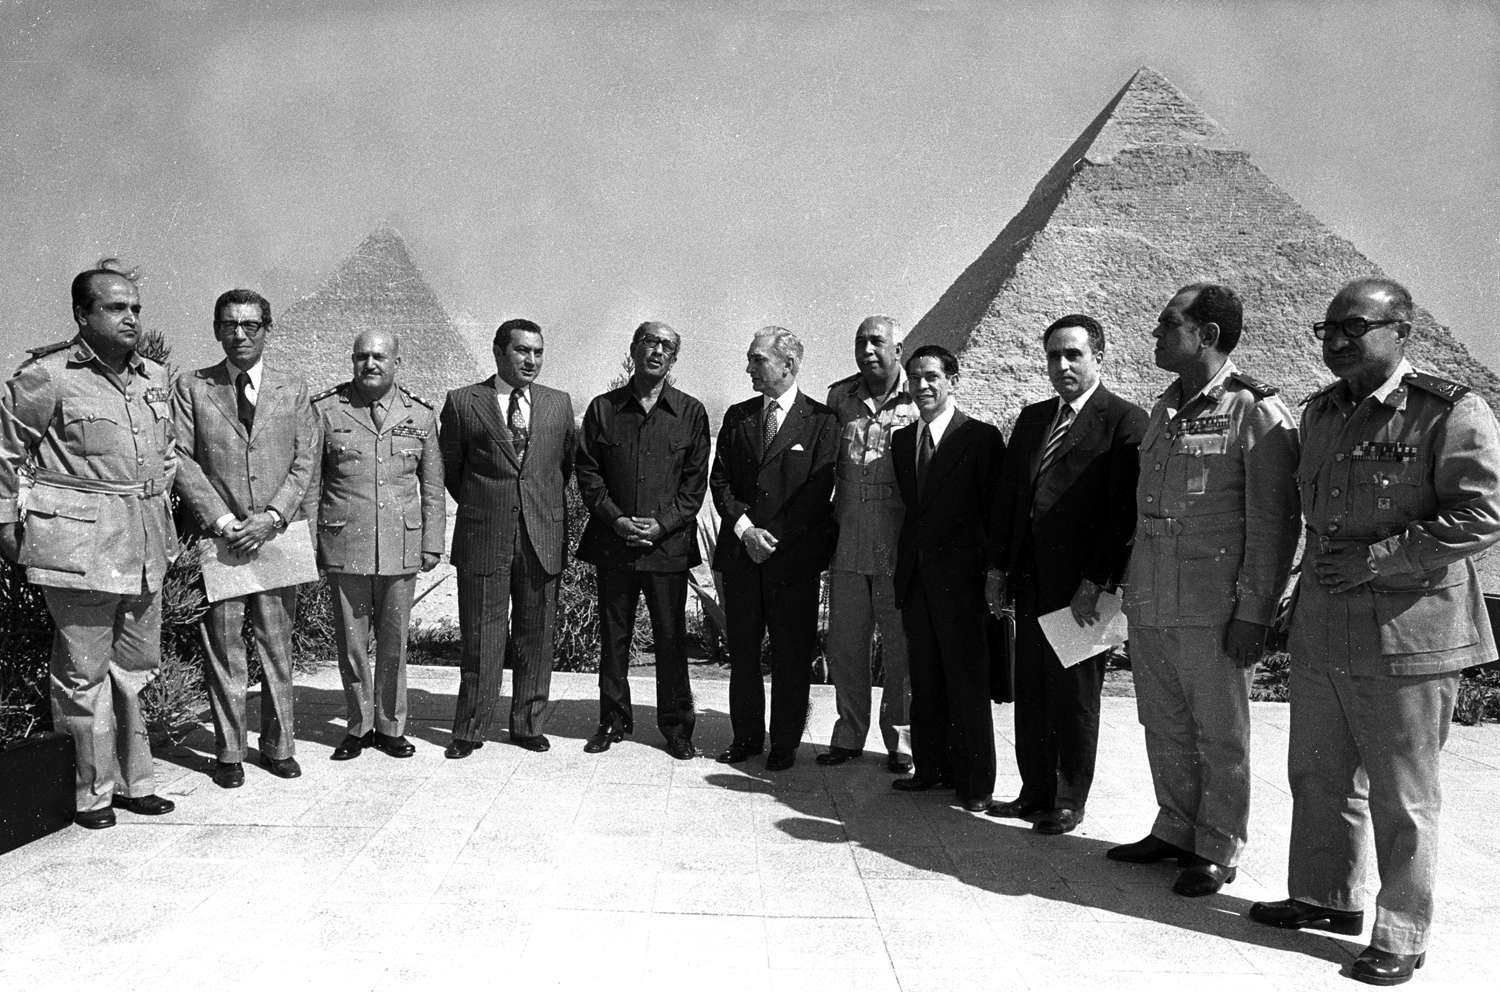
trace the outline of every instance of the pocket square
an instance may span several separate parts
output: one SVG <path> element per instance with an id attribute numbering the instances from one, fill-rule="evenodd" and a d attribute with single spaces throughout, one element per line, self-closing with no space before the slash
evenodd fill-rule
<path id="1" fill-rule="evenodd" d="M 789 450 L 792 451 L 801 451 L 805 450 L 804 446 L 800 443 L 794 443 Z"/>

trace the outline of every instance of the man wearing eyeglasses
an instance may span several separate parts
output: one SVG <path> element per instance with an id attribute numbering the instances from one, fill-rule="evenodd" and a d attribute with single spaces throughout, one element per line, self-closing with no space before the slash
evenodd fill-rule
<path id="1" fill-rule="evenodd" d="M 1123 607 L 1130 622 L 1130 653 L 1138 707 L 1159 810 L 1149 836 L 1106 852 L 1114 860 L 1146 864 L 1175 858 L 1182 869 L 1172 889 L 1181 896 L 1211 895 L 1234 880 L 1247 836 L 1250 793 L 1249 690 L 1292 563 L 1301 527 L 1294 475 L 1299 453 L 1295 420 L 1275 389 L 1239 371 L 1230 357 L 1242 334 L 1242 302 L 1231 288 L 1207 282 L 1182 287 L 1160 314 L 1155 331 L 1155 364 L 1178 377 L 1156 401 L 1140 446 L 1136 504 L 1138 517 Z"/>
<path id="2" fill-rule="evenodd" d="M 1309 397 L 1302 419 L 1304 447 L 1297 473 L 1307 525 L 1307 542 L 1291 629 L 1291 703 L 1288 772 L 1293 798 L 1287 900 L 1253 904 L 1249 916 L 1260 923 L 1288 929 L 1313 928 L 1356 936 L 1362 929 L 1369 820 L 1380 877 L 1371 942 L 1351 966 L 1351 977 L 1374 985 L 1402 984 L 1424 961 L 1432 918 L 1440 808 L 1439 755 L 1448 734 L 1461 669 L 1496 659 L 1496 649 L 1472 557 L 1500 541 L 1500 432 L 1489 406 L 1465 385 L 1414 369 L 1403 353 L 1412 332 L 1413 302 L 1406 288 L 1387 278 L 1364 278 L 1343 286 L 1313 330 L 1337 382 Z"/>
<path id="3" fill-rule="evenodd" d="M 227 359 L 178 378 L 173 391 L 172 407 L 181 461 L 176 490 L 204 533 L 224 538 L 230 550 L 249 555 L 290 525 L 316 514 L 317 490 L 312 484 L 318 451 L 318 425 L 304 380 L 265 364 L 262 356 L 272 321 L 269 301 L 253 290 L 235 289 L 222 293 L 215 303 L 213 328 Z M 260 699 L 259 763 L 274 776 L 290 779 L 302 774 L 294 755 L 292 637 L 298 587 L 289 586 L 211 603 L 200 627 L 209 659 L 205 670 L 217 743 L 213 782 L 225 789 L 243 786 L 248 737 L 245 714 L 248 657 L 241 629 L 248 612 L 263 672 Z"/>
<path id="4" fill-rule="evenodd" d="M 589 753 L 602 753 L 633 731 L 633 713 L 627 675 L 638 601 L 644 596 L 651 621 L 656 667 L 656 721 L 671 756 L 682 761 L 693 757 L 694 706 L 688 672 L 685 611 L 689 569 L 701 562 L 695 523 L 707 490 L 710 449 L 707 415 L 702 403 L 673 386 L 670 375 L 680 349 L 680 335 L 665 323 L 649 321 L 637 326 L 630 348 L 632 372 L 629 382 L 594 399 L 585 413 L 575 466 L 580 494 L 591 515 L 577 550 L 578 559 L 596 566 L 600 632 L 600 712 L 598 729 L 583 747 Z"/>

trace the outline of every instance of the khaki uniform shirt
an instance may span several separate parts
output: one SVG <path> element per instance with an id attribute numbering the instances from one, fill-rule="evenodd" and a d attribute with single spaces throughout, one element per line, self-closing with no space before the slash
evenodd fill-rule
<path id="1" fill-rule="evenodd" d="M 442 554 L 447 520 L 442 461 L 438 444 L 436 416 L 430 404 L 396 385 L 383 397 L 384 417 L 377 430 L 368 405 L 350 382 L 315 396 L 312 401 L 321 429 L 321 460 L 313 486 L 321 486 L 318 513 L 318 543 L 321 562 L 327 571 L 375 575 L 412 574 L 421 568 L 423 553 Z"/>
<path id="2" fill-rule="evenodd" d="M 1355 405 L 1342 380 L 1315 394 L 1307 402 L 1302 421 L 1305 446 L 1297 474 L 1307 521 L 1309 560 L 1320 547 L 1352 543 L 1367 548 L 1373 580 L 1341 594 L 1327 592 L 1305 568 L 1293 617 L 1290 647 L 1294 657 L 1316 657 L 1371 674 L 1414 675 L 1452 671 L 1496 659 L 1496 649 L 1471 556 L 1500 541 L 1500 432 L 1488 404 L 1462 385 L 1414 370 L 1404 360 L 1384 389 Z"/>
<path id="3" fill-rule="evenodd" d="M 1151 627 L 1224 627 L 1232 618 L 1267 625 L 1274 621 L 1302 528 L 1294 476 L 1299 452 L 1296 424 L 1284 401 L 1269 387 L 1239 373 L 1228 360 L 1202 391 L 1190 398 L 1181 396 L 1181 381 L 1174 382 L 1156 402 L 1140 449 L 1136 528 L 1124 608 L 1132 625 Z"/>
<path id="4" fill-rule="evenodd" d="M 831 385 L 826 404 L 837 413 L 841 431 L 834 502 L 839 531 L 837 546 L 829 569 L 868 575 L 894 575 L 897 542 L 904 515 L 904 504 L 899 493 L 889 448 L 893 432 L 919 419 L 904 369 L 893 391 L 878 407 L 858 374 Z"/>
<path id="5" fill-rule="evenodd" d="M 31 584 L 131 595 L 157 591 L 178 546 L 167 497 L 174 480 L 176 461 L 169 455 L 176 443 L 168 401 L 166 370 L 160 365 L 136 354 L 121 376 L 109 369 L 79 336 L 70 342 L 34 350 L 0 394 L 0 522 L 23 522 L 20 558 Z M 23 489 L 23 465 L 36 484 Z"/>

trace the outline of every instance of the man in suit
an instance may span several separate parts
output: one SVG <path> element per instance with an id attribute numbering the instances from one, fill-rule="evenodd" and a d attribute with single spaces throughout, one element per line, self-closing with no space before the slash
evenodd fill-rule
<path id="1" fill-rule="evenodd" d="M 580 494 L 591 515 L 577 550 L 577 557 L 596 566 L 600 632 L 600 717 L 598 730 L 583 748 L 590 753 L 602 753 L 634 729 L 627 669 L 638 601 L 644 596 L 651 619 L 656 666 L 657 724 L 673 757 L 683 761 L 697 754 L 691 740 L 696 718 L 688 671 L 685 610 L 689 569 L 701 562 L 695 523 L 706 492 L 710 451 L 707 414 L 701 402 L 675 388 L 669 376 L 680 350 L 680 335 L 664 323 L 649 321 L 637 326 L 631 346 L 632 374 L 628 383 L 595 398 L 585 413 L 576 467 Z"/>
<path id="2" fill-rule="evenodd" d="M 501 697 L 504 662 L 509 655 L 513 668 L 513 695 L 509 721 L 510 741 L 531 751 L 546 751 L 551 747 L 539 723 L 549 695 L 559 578 L 565 562 L 566 516 L 565 488 L 573 467 L 576 428 L 569 394 L 535 383 L 543 362 L 543 336 L 539 325 L 524 318 L 502 322 L 493 339 L 497 376 L 450 392 L 440 416 L 440 443 L 447 490 L 458 503 L 450 560 L 457 570 L 459 618 L 462 645 L 460 686 L 447 758 L 463 759 L 483 744 Z"/>
<path id="3" fill-rule="evenodd" d="M 1496 647 L 1472 557 L 1500 541 L 1500 427 L 1485 401 L 1462 384 L 1414 369 L 1405 354 L 1415 309 L 1409 292 L 1394 280 L 1367 277 L 1343 286 L 1313 329 L 1335 382 L 1309 398 L 1302 417 L 1303 447 L 1296 475 L 1306 512 L 1307 540 L 1289 640 L 1292 659 L 1288 770 L 1293 802 L 1286 900 L 1252 904 L 1250 919 L 1284 929 L 1314 928 L 1355 936 L 1364 928 L 1364 885 L 1371 833 L 1379 879 L 1370 944 L 1355 958 L 1349 976 L 1377 986 L 1405 983 L 1424 962 L 1434 913 L 1441 796 L 1439 772 L 1462 669 L 1496 659 Z"/>
<path id="4" fill-rule="evenodd" d="M 331 589 L 336 617 L 335 638 L 346 701 L 347 732 L 331 759 L 349 761 L 371 746 L 395 758 L 411 757 L 416 748 L 403 736 L 407 713 L 406 647 L 417 572 L 432 570 L 441 559 L 447 512 L 433 405 L 395 383 L 401 360 L 399 338 L 391 331 L 372 328 L 357 335 L 352 350 L 353 379 L 313 397 L 322 440 L 319 477 L 318 552 Z M 377 641 L 373 667 L 368 649 L 372 628 Z"/>
<path id="5" fill-rule="evenodd" d="M 1097 621 L 1099 595 L 1122 580 L 1134 528 L 1138 449 L 1147 413 L 1100 385 L 1099 372 L 1107 350 L 1104 329 L 1093 317 L 1074 313 L 1056 320 L 1042 335 L 1049 377 L 1057 396 L 1022 409 L 1006 449 L 991 528 L 991 559 L 985 596 L 997 616 L 1008 593 L 1014 600 L 1016 625 L 1015 692 L 1015 753 L 1022 784 L 1018 798 L 989 808 L 991 816 L 1028 817 L 1040 814 L 1033 827 L 1040 834 L 1068 834 L 1082 821 L 1095 767 L 1105 655 L 1064 668 L 1039 627 L 1038 617 L 1068 607 L 1079 627 Z"/>
<path id="6" fill-rule="evenodd" d="M 214 332 L 226 355 L 225 361 L 179 377 L 173 389 L 172 410 L 181 462 L 176 481 L 177 493 L 206 533 L 226 538 L 230 549 L 246 554 L 315 512 L 316 491 L 312 485 L 317 459 L 317 425 L 304 381 L 268 365 L 261 358 L 272 323 L 269 301 L 254 291 L 236 288 L 221 295 L 214 305 Z M 207 683 L 216 736 L 215 784 L 232 789 L 244 784 L 243 760 L 248 746 L 245 713 L 247 654 L 241 630 L 248 610 L 262 667 L 260 763 L 277 777 L 294 778 L 302 774 L 294 755 L 292 636 L 298 587 L 290 586 L 211 603 L 200 627 L 207 655 Z"/>
<path id="7" fill-rule="evenodd" d="M 804 729 L 816 640 L 821 574 L 831 560 L 834 536 L 831 497 L 834 484 L 838 434 L 837 417 L 829 408 L 799 391 L 796 381 L 804 345 L 790 330 L 769 326 L 756 334 L 748 351 L 747 372 L 759 397 L 731 406 L 724 417 L 708 486 L 722 520 L 712 566 L 724 576 L 726 632 L 731 665 L 730 704 L 734 741 L 717 759 L 734 765 L 763 752 L 766 734 L 764 689 L 760 673 L 760 649 L 763 635 L 769 632 L 772 658 L 769 771 L 791 768 Z"/>
<path id="8" fill-rule="evenodd" d="M 921 420 L 897 431 L 892 440 L 892 457 L 905 512 L 897 549 L 895 588 L 908 643 L 912 698 L 911 737 L 915 774 L 892 782 L 900 791 L 923 791 L 952 784 L 967 811 L 982 812 L 991 805 L 996 769 L 984 592 L 991 516 L 1005 445 L 999 430 L 958 410 L 954 397 L 960 378 L 957 358 L 939 345 L 917 348 L 906 364 L 909 384 Z"/>

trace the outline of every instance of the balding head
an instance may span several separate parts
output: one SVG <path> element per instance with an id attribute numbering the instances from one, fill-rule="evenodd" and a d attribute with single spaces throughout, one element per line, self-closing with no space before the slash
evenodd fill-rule
<path id="1" fill-rule="evenodd" d="M 1343 286 L 1330 304 L 1330 312 L 1334 306 L 1357 301 L 1375 303 L 1380 307 L 1381 319 L 1411 321 L 1414 313 L 1414 304 L 1411 294 L 1403 284 L 1386 277 L 1365 277 L 1350 281 Z"/>
<path id="2" fill-rule="evenodd" d="M 352 351 L 352 369 L 354 386 L 368 402 L 383 398 L 392 387 L 400 361 L 398 336 L 392 331 L 382 328 L 372 328 L 363 331 L 356 337 Z"/>
<path id="3" fill-rule="evenodd" d="M 900 324 L 893 318 L 882 314 L 865 317 L 856 330 L 854 341 L 854 357 L 864 385 L 869 394 L 877 399 L 885 397 L 898 382 L 901 368 L 902 332 Z"/>
<path id="4" fill-rule="evenodd" d="M 357 355 L 362 351 L 366 351 L 377 348 L 383 352 L 393 357 L 399 357 L 400 351 L 399 337 L 395 332 L 385 328 L 371 328 L 363 331 L 358 334 L 353 343 L 352 354 Z"/>

